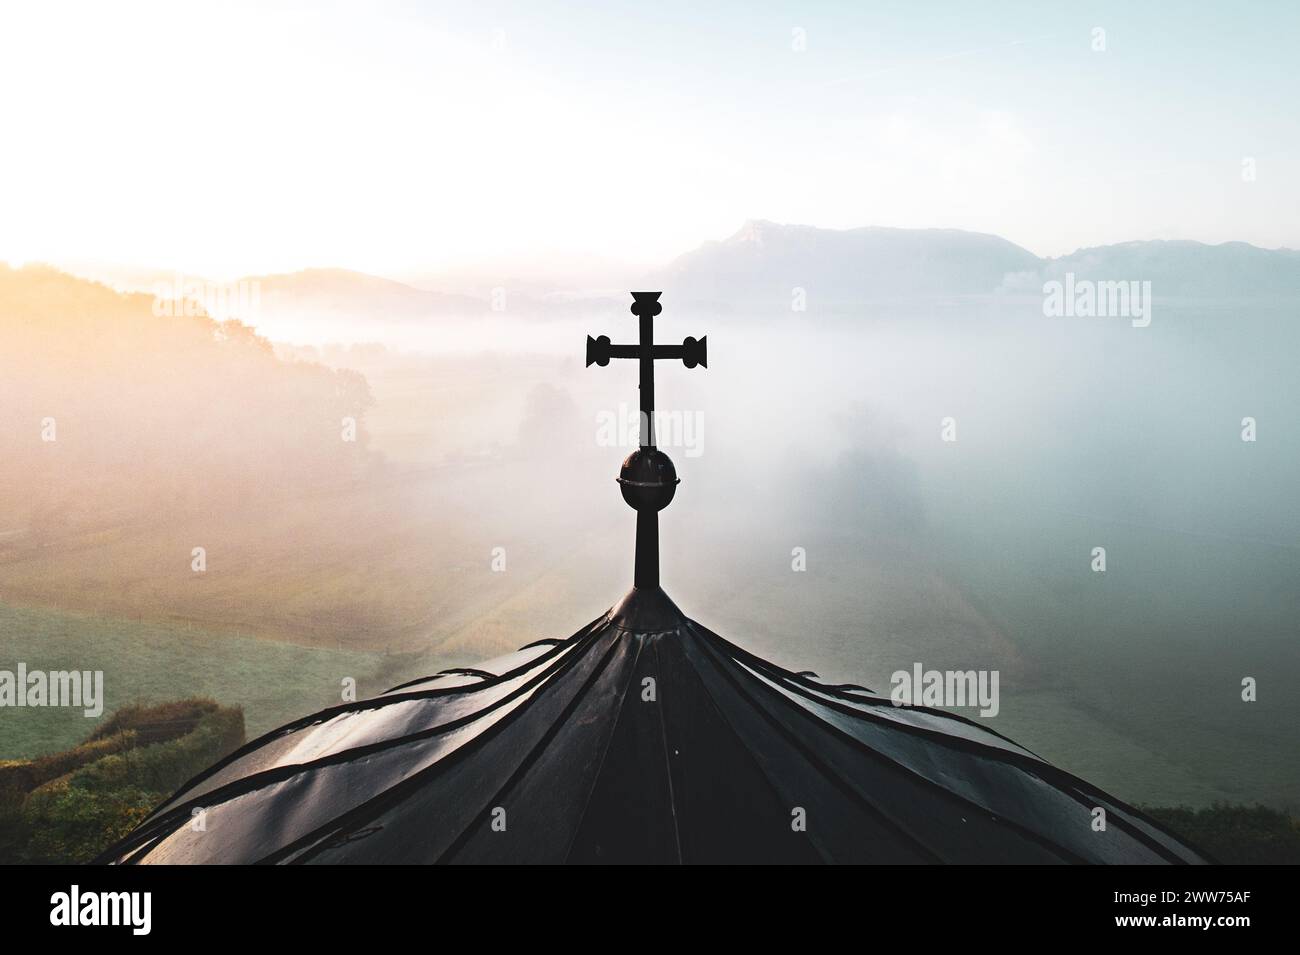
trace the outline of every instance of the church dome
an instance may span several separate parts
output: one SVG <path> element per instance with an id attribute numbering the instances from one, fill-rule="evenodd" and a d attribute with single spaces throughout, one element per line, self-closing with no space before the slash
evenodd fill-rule
<path id="1" fill-rule="evenodd" d="M 153 863 L 650 863 L 837 862 L 868 863 L 1192 863 L 1206 860 L 1144 815 L 971 720 L 926 707 L 901 707 L 858 686 L 829 684 L 767 663 L 684 616 L 662 592 L 633 591 L 622 603 L 566 639 L 541 641 L 474 669 L 449 671 L 303 718 L 255 740 L 190 783 L 107 856 L 105 861 Z M 1092 828 L 1097 807 L 1106 811 L 1105 832 Z M 191 824 L 197 809 L 205 816 L 202 828 Z"/>

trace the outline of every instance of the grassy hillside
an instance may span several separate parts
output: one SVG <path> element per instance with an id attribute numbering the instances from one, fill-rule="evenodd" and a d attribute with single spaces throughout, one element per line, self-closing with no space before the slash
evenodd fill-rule
<path id="1" fill-rule="evenodd" d="M 202 314 L 163 314 L 149 295 L 128 295 L 45 268 L 12 269 L 0 265 L 0 350 L 7 362 L 0 380 L 0 406 L 5 412 L 0 433 L 0 531 L 14 534 L 10 545 L 35 549 L 78 530 L 111 528 L 122 516 L 190 511 L 243 500 L 270 487 L 335 481 L 364 472 L 370 463 L 363 417 L 372 400 L 364 376 L 314 363 L 282 361 L 252 327 L 235 320 L 218 322 Z M 355 422 L 354 440 L 342 439 L 344 419 Z"/>
<path id="2" fill-rule="evenodd" d="M 10 670 L 20 661 L 40 670 L 78 669 L 104 671 L 105 714 L 98 720 L 87 719 L 79 708 L 7 708 L 0 719 L 0 759 L 32 758 L 72 746 L 105 721 L 113 711 L 134 704 L 152 704 L 193 695 L 243 707 L 249 733 L 260 734 L 288 720 L 340 701 L 341 679 L 352 676 L 361 695 L 374 695 L 396 682 L 383 683 L 385 669 L 409 662 L 407 658 L 368 652 L 313 649 L 280 642 L 128 620 L 0 605 L 0 632 L 4 638 L 0 666 Z"/>

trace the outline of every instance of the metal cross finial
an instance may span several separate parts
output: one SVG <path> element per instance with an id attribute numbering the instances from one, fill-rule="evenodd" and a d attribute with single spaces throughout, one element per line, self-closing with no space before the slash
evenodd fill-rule
<path id="1" fill-rule="evenodd" d="M 707 367 L 707 335 L 698 340 L 692 337 L 686 337 L 681 345 L 654 345 L 653 340 L 652 319 L 663 310 L 659 300 L 661 292 L 633 292 L 634 303 L 629 310 L 639 318 L 640 342 L 636 345 L 612 345 L 608 336 L 586 337 L 586 365 L 607 366 L 612 358 L 638 359 L 640 363 L 640 404 L 641 408 L 640 447 L 651 448 L 655 446 L 654 423 L 654 359 L 680 359 L 687 368 Z"/>
<path id="2" fill-rule="evenodd" d="M 634 292 L 631 310 L 640 320 L 640 342 L 636 345 L 613 345 L 607 336 L 586 339 L 586 365 L 606 366 L 612 358 L 638 359 L 640 366 L 640 447 L 624 460 L 618 480 L 625 501 L 637 511 L 635 585 L 636 589 L 657 590 L 659 585 L 658 562 L 658 513 L 672 501 L 679 480 L 669 456 L 655 447 L 654 420 L 654 360 L 659 359 L 680 359 L 688 368 L 707 367 L 707 336 L 696 340 L 688 336 L 681 345 L 654 345 L 652 319 L 662 311 L 659 292 Z"/>

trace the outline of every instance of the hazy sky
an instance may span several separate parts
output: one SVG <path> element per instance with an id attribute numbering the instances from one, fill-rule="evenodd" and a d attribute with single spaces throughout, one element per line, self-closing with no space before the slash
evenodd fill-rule
<path id="1" fill-rule="evenodd" d="M 1297 3 L 673 3 L 527 3 L 175 3 L 8 3 L 0 11 L 0 260 L 93 260 L 181 269 L 214 276 L 336 264 L 390 274 L 492 261 L 578 261 L 592 256 L 651 265 L 758 218 L 827 226 L 955 227 L 998 233 L 1042 255 L 1133 238 L 1239 239 L 1266 246 L 1300 246 L 1300 75 L 1294 47 L 1300 20 Z M 1255 159 L 1256 181 L 1242 181 L 1245 157 Z M 1105 29 L 1105 52 L 1093 51 L 1095 27 Z"/>

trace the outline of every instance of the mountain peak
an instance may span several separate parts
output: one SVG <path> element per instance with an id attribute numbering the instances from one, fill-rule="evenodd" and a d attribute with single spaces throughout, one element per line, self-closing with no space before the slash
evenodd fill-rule
<path id="1" fill-rule="evenodd" d="M 727 243 L 748 243 L 761 244 L 773 235 L 782 231 L 797 227 L 792 227 L 764 219 L 748 219 L 742 225 L 739 230 L 723 241 Z"/>
<path id="2" fill-rule="evenodd" d="M 827 304 L 857 302 L 916 296 L 990 294 L 998 289 L 1007 273 L 1037 269 L 1041 261 L 1033 254 L 998 236 L 955 230 L 866 227 L 838 230 L 752 219 L 726 240 L 709 242 L 671 262 L 655 279 L 683 298 L 700 302 L 761 304 L 788 308 L 795 290 L 802 289 L 808 300 Z"/>

